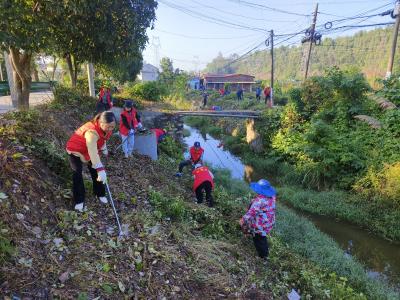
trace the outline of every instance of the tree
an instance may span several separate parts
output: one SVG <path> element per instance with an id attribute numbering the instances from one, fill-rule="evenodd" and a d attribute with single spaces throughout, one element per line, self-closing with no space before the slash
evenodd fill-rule
<path id="1" fill-rule="evenodd" d="M 29 93 L 31 82 L 31 75 L 30 64 L 33 53 L 39 53 L 57 54 L 66 59 L 70 73 L 72 85 L 75 87 L 79 63 L 87 61 L 111 67 L 129 57 L 136 58 L 136 65 L 141 63 L 142 59 L 141 54 L 147 41 L 146 29 L 151 26 L 155 18 L 156 0 L 111 0 L 107 1 L 101 0 L 64 1 L 52 0 L 35 1 L 31 0 L 3 0 L 0 6 L 0 45 L 10 53 L 18 99 L 18 108 L 25 109 L 29 107 Z"/>
<path id="2" fill-rule="evenodd" d="M 70 74 L 72 85 L 76 86 L 78 67 L 81 62 L 88 61 L 105 66 L 121 75 L 121 68 L 125 68 L 125 72 L 134 77 L 138 72 L 137 66 L 141 64 L 142 60 L 141 52 L 143 51 L 148 39 L 145 31 L 155 21 L 155 10 L 157 3 L 153 0 L 132 0 L 128 1 L 120 0 L 107 1 L 101 0 L 88 0 L 84 1 L 58 1 L 56 5 L 46 5 L 47 15 L 51 16 L 51 20 L 53 35 L 53 44 L 55 52 L 66 59 Z M 129 60 L 128 65 L 124 63 Z"/>
<path id="3" fill-rule="evenodd" d="M 29 106 L 29 94 L 31 83 L 31 61 L 33 53 L 41 50 L 45 48 L 46 38 L 49 32 L 45 20 L 40 17 L 39 6 L 37 1 L 9 0 L 1 2 L 0 13 L 0 44 L 3 49 L 8 52 L 10 62 L 12 66 L 12 74 L 17 104 L 17 109 L 27 109 Z"/>
<path id="4" fill-rule="evenodd" d="M 175 74 L 174 75 L 174 70 L 173 63 L 171 59 L 167 57 L 163 57 L 160 62 L 161 73 L 160 74 L 160 81 L 166 84 L 170 84 L 173 82 Z"/>

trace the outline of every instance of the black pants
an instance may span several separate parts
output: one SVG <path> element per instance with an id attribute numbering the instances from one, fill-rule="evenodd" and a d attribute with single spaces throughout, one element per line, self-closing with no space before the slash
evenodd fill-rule
<path id="1" fill-rule="evenodd" d="M 260 101 L 259 100 L 261 99 L 260 95 L 256 95 L 256 100 Z"/>
<path id="2" fill-rule="evenodd" d="M 266 105 L 271 98 L 269 97 L 271 96 L 265 96 L 265 103 Z"/>
<path id="3" fill-rule="evenodd" d="M 203 202 L 203 191 L 205 191 L 206 195 L 206 200 L 209 206 L 212 207 L 213 205 L 213 200 L 211 192 L 212 192 L 212 185 L 210 181 L 205 181 L 197 187 L 195 191 L 197 200 L 197 204 L 198 202 L 199 204 Z"/>
<path id="4" fill-rule="evenodd" d="M 267 258 L 269 253 L 267 237 L 266 236 L 262 236 L 258 234 L 255 234 L 253 238 L 253 241 L 258 254 L 261 258 Z"/>
<path id="5" fill-rule="evenodd" d="M 98 101 L 96 105 L 96 114 L 106 111 L 110 110 L 110 105 L 108 103 L 106 104 L 100 101 Z"/>
<path id="6" fill-rule="evenodd" d="M 82 203 L 85 201 L 85 190 L 83 178 L 82 174 L 82 170 L 83 164 L 79 157 L 70 154 L 69 159 L 70 165 L 73 172 L 73 177 L 72 175 L 73 183 L 73 197 L 75 201 L 75 204 Z M 98 176 L 96 170 L 91 166 L 91 162 L 89 162 L 88 167 L 93 183 L 93 193 L 98 197 L 105 197 L 105 187 L 103 183 L 96 180 Z"/>
<path id="7" fill-rule="evenodd" d="M 195 164 L 190 160 L 187 160 L 180 162 L 179 167 L 179 172 L 182 172 L 184 167 L 187 166 L 191 166 Z"/>

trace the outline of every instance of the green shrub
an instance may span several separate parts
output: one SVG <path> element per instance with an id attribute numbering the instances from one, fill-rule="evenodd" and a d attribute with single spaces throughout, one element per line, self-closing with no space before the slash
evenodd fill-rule
<path id="1" fill-rule="evenodd" d="M 133 98 L 137 98 L 141 100 L 154 101 L 159 101 L 161 96 L 162 96 L 163 92 L 162 86 L 157 82 L 155 81 L 148 81 L 150 82 L 138 83 L 136 84 L 131 87 L 126 88 L 126 92 L 129 96 Z"/>
<path id="2" fill-rule="evenodd" d="M 183 199 L 179 197 L 169 198 L 165 196 L 160 192 L 150 189 L 149 199 L 150 203 L 154 206 L 155 210 L 154 213 L 157 218 L 161 219 L 166 218 L 170 218 L 176 221 L 181 221 L 186 217 L 187 213 Z"/>
<path id="3" fill-rule="evenodd" d="M 14 246 L 6 233 L 10 230 L 0 221 L 0 264 L 4 263 L 4 262 L 12 256 L 15 252 L 16 251 Z"/>

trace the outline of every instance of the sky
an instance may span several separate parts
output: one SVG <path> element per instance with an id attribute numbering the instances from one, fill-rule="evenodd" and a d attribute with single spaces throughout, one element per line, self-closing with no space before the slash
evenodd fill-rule
<path id="1" fill-rule="evenodd" d="M 251 50 L 255 51 L 266 49 L 265 41 L 270 35 L 269 31 L 274 30 L 275 37 L 274 42 L 277 48 L 281 45 L 299 45 L 304 34 L 300 32 L 311 26 L 317 1 L 307 0 L 163 0 L 158 0 L 154 29 L 148 29 L 149 42 L 143 54 L 145 62 L 158 66 L 158 61 L 163 57 L 172 58 L 174 67 L 189 71 L 200 71 L 220 53 L 225 57 L 235 53 L 241 55 Z M 335 28 L 348 25 L 363 25 L 381 23 L 394 22 L 390 15 L 361 18 L 359 16 L 371 16 L 394 8 L 394 1 L 382 0 L 318 0 L 317 31 L 321 32 L 323 38 L 355 34 L 356 31 L 373 29 L 375 27 L 355 28 Z M 328 30 L 323 27 L 326 22 L 332 22 L 332 28 Z M 358 17 L 352 19 L 348 17 Z"/>

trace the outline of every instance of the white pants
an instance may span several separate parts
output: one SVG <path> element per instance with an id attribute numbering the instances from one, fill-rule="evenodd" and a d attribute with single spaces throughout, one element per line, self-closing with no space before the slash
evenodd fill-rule
<path id="1" fill-rule="evenodd" d="M 134 146 L 134 134 L 131 134 L 127 136 L 121 134 L 122 143 L 122 149 L 126 157 L 127 156 L 133 155 L 132 154 Z"/>

